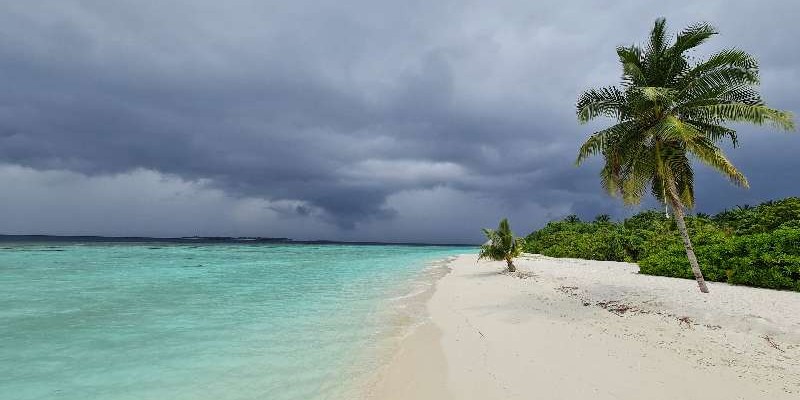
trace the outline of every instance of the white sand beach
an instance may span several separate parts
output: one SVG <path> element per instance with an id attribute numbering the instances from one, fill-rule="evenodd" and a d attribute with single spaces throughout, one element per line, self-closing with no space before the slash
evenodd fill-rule
<path id="1" fill-rule="evenodd" d="M 381 375 L 369 396 L 378 399 L 534 399 L 800 399 L 800 294 L 710 283 L 711 294 L 700 294 L 694 281 L 641 275 L 635 264 L 551 258 L 527 255 L 517 260 L 519 276 L 503 275 L 504 262 L 477 262 L 475 255 L 464 255 L 450 263 L 451 272 L 439 280 L 427 304 L 428 320 L 404 341 L 392 362 Z"/>

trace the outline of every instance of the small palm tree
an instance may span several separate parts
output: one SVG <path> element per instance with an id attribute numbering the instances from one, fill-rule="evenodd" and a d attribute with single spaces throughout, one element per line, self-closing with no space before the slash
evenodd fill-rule
<path id="1" fill-rule="evenodd" d="M 509 272 L 515 272 L 516 268 L 513 263 L 513 259 L 519 256 L 522 252 L 523 242 L 522 238 L 515 238 L 513 233 L 510 228 L 509 221 L 505 218 L 500 221 L 497 230 L 487 229 L 482 229 L 488 240 L 485 244 L 481 246 L 478 259 L 485 258 L 496 261 L 506 261 L 507 263 Z"/>
<path id="2" fill-rule="evenodd" d="M 704 23 L 693 25 L 680 32 L 672 44 L 667 36 L 665 19 L 657 19 L 646 47 L 631 46 L 616 48 L 623 70 L 623 85 L 587 90 L 577 100 L 577 115 L 580 122 L 585 123 L 598 117 L 609 117 L 617 120 L 617 124 L 592 134 L 580 149 L 576 163 L 580 164 L 590 156 L 600 154 L 606 160 L 601 172 L 602 185 L 613 195 L 620 195 L 627 204 L 639 203 L 648 187 L 659 201 L 671 206 L 694 275 L 702 292 L 708 291 L 688 234 L 684 219 L 684 208 L 694 207 L 693 159 L 698 160 L 726 176 L 736 185 L 748 187 L 747 179 L 726 157 L 718 145 L 725 139 L 729 139 L 735 148 L 738 144 L 736 132 L 725 125 L 730 122 L 744 122 L 760 125 L 767 123 L 782 129 L 794 130 L 792 114 L 767 107 L 755 87 L 759 83 L 758 62 L 745 51 L 734 49 L 723 50 L 702 61 L 693 64 L 686 53 L 718 33 L 714 27 Z"/>

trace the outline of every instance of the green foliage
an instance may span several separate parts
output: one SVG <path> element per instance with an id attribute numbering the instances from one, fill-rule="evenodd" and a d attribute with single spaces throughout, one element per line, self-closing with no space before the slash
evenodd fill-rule
<path id="1" fill-rule="evenodd" d="M 777 201 L 769 201 L 755 207 L 743 206 L 711 216 L 703 214 L 687 217 L 686 223 L 706 280 L 767 288 L 800 291 L 800 197 L 791 197 Z M 564 257 L 602 260 L 638 262 L 642 274 L 694 279 L 684 248 L 673 219 L 666 217 L 663 212 L 653 210 L 639 213 L 619 223 L 599 218 L 592 222 L 582 222 L 576 218 L 550 222 L 543 228 L 528 235 L 525 240 L 524 251 L 554 257 Z"/>
<path id="2" fill-rule="evenodd" d="M 744 206 L 731 210 L 727 210 L 717 215 L 713 218 L 716 223 L 729 229 L 738 234 L 762 233 L 771 231 L 786 224 L 793 224 L 795 227 L 800 221 L 800 198 L 794 197 L 790 197 L 782 200 L 766 202 L 756 207 Z"/>
<path id="3" fill-rule="evenodd" d="M 505 261 L 510 262 L 522 253 L 524 242 L 522 238 L 515 238 L 507 219 L 503 218 L 496 230 L 488 229 L 482 229 L 488 240 L 485 244 L 480 247 L 479 259 L 485 258 L 496 261 Z"/>
<path id="4" fill-rule="evenodd" d="M 531 233 L 525 240 L 525 251 L 533 253 L 543 254 L 554 257 L 585 258 L 614 261 L 626 261 L 631 260 L 626 250 L 627 244 L 623 235 L 618 226 L 609 221 L 597 221 L 589 223 L 584 223 L 572 215 L 563 220 L 550 223 L 541 230 Z"/>
<path id="5" fill-rule="evenodd" d="M 728 282 L 735 284 L 743 284 L 778 289 L 787 289 L 800 291 L 800 229 L 796 228 L 782 227 L 772 232 L 741 236 L 735 238 L 729 249 Z"/>

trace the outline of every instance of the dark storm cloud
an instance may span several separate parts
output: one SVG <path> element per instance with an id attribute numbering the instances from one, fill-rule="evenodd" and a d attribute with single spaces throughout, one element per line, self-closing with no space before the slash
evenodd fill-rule
<path id="1" fill-rule="evenodd" d="M 441 215 L 435 223 L 454 226 L 450 231 L 431 226 L 421 239 L 475 240 L 477 233 L 456 231 L 456 220 L 469 219 L 469 225 L 485 225 L 504 212 L 532 226 L 570 212 L 623 214 L 625 209 L 603 194 L 597 182 L 597 162 L 578 170 L 572 165 L 577 145 L 595 126 L 577 126 L 573 112 L 574 99 L 583 88 L 617 83 L 619 74 L 614 47 L 643 40 L 654 18 L 664 14 L 675 29 L 700 20 L 713 21 L 723 33 L 708 46 L 710 50 L 736 45 L 754 53 L 762 61 L 763 93 L 771 105 L 794 111 L 800 109 L 796 94 L 800 88 L 800 55 L 791 50 L 800 30 L 791 18 L 800 8 L 793 1 L 773 2 L 765 10 L 743 2 L 685 2 L 664 7 L 644 2 L 564 2 L 554 5 L 531 2 L 237 1 L 28 1 L 0 5 L 0 162 L 43 171 L 72 171 L 94 178 L 145 169 L 197 183 L 235 198 L 266 200 L 269 212 L 306 221 L 309 230 L 321 228 L 310 220 L 333 224 L 329 235 L 352 235 L 346 230 L 357 227 L 377 239 L 381 229 L 398 229 L 396 237 L 414 237 L 408 222 L 425 213 Z M 714 190 L 698 189 L 698 203 L 704 211 L 733 205 L 732 200 L 754 200 L 792 194 L 794 176 L 773 171 L 797 170 L 798 137 L 772 138 L 770 131 L 744 127 L 741 147 L 731 156 L 753 179 L 753 190 L 744 193 L 727 187 L 722 179 L 702 172 L 697 179 Z M 781 151 L 770 150 L 779 141 Z"/>

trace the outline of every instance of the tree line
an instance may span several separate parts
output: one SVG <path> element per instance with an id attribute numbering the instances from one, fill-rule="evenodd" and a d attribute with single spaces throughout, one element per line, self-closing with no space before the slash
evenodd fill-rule
<path id="1" fill-rule="evenodd" d="M 775 289 L 800 291 L 800 197 L 790 197 L 776 201 L 769 201 L 756 206 L 742 206 L 713 215 L 699 214 L 687 216 L 684 221 L 692 241 L 706 280 Z M 552 222 L 525 237 L 522 251 L 554 257 L 565 257 L 597 260 L 634 262 L 640 265 L 640 273 L 690 279 L 694 278 L 675 219 L 667 217 L 663 211 L 649 210 L 634 215 L 619 222 L 612 221 L 607 215 L 599 215 L 592 221 L 583 221 L 574 215 Z"/>

